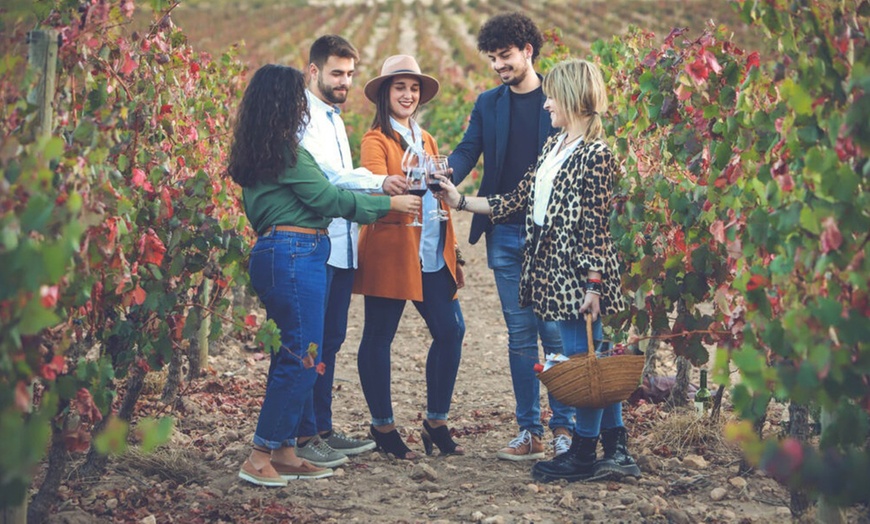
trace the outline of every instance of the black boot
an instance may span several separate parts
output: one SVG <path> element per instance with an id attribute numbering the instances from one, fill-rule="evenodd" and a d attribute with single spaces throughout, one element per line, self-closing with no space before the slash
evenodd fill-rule
<path id="1" fill-rule="evenodd" d="M 571 446 L 568 451 L 556 457 L 552 460 L 537 462 L 533 467 L 531 473 L 533 479 L 542 482 L 549 482 L 561 479 L 571 482 L 588 479 L 593 475 L 595 462 L 598 437 L 590 438 L 580 436 L 574 433 Z"/>
<path id="2" fill-rule="evenodd" d="M 627 440 L 627 432 L 625 427 L 616 427 L 601 431 L 601 440 L 604 451 L 604 457 L 595 464 L 594 473 L 592 480 L 618 480 L 626 476 L 641 477 L 641 472 L 635 461 L 628 453 L 626 444 Z"/>

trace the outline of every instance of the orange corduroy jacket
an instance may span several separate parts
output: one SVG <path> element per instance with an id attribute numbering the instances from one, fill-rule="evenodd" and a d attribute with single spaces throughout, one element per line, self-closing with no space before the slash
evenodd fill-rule
<path id="1" fill-rule="evenodd" d="M 372 224 L 360 226 L 358 250 L 358 267 L 354 276 L 353 293 L 388 298 L 423 301 L 421 262 L 419 256 L 421 228 L 407 226 L 413 219 L 413 215 L 393 211 Z M 364 135 L 361 145 L 361 165 L 374 173 L 385 174 L 401 174 L 401 161 L 404 151 L 398 142 L 388 138 L 379 130 L 370 130 Z M 446 223 L 443 258 L 455 281 L 456 277 L 456 240 L 452 217 Z M 423 135 L 424 149 L 430 154 L 438 154 L 437 144 L 432 136 L 424 130 Z M 449 212 L 449 207 L 441 201 L 441 207 Z M 431 220 L 424 216 L 422 220 Z"/>

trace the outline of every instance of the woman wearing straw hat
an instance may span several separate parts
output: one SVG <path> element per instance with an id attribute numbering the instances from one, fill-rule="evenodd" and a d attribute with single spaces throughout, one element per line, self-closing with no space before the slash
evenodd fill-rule
<path id="1" fill-rule="evenodd" d="M 463 282 L 457 258 L 453 223 L 447 207 L 443 207 L 449 219 L 425 218 L 422 227 L 408 227 L 413 217 L 393 212 L 371 225 L 361 227 L 359 239 L 359 265 L 354 282 L 354 292 L 364 295 L 365 322 L 358 355 L 358 366 L 362 388 L 372 417 L 370 430 L 379 450 L 400 459 L 416 460 L 417 455 L 407 447 L 396 429 L 392 408 L 390 385 L 390 348 L 407 300 L 411 300 L 425 322 L 433 338 L 426 363 L 427 407 L 422 433 L 426 453 L 431 454 L 434 444 L 442 454 L 463 454 L 464 450 L 453 441 L 446 423 L 459 365 L 465 326 L 456 292 Z M 432 99 L 440 89 L 437 80 L 422 73 L 415 59 L 406 55 L 396 55 L 385 59 L 380 75 L 367 83 L 364 90 L 367 98 L 376 105 L 376 113 L 370 129 L 361 140 L 361 165 L 377 173 L 400 173 L 406 149 L 424 156 L 438 154 L 435 139 L 421 128 L 414 119 L 420 105 Z M 443 205 L 427 192 L 423 197 L 423 210 L 435 211 Z"/>
<path id="2" fill-rule="evenodd" d="M 541 319 L 558 321 L 565 355 L 585 353 L 589 350 L 584 315 L 592 315 L 595 339 L 602 339 L 601 315 L 611 314 L 625 308 L 616 255 L 608 225 L 613 179 L 619 165 L 603 138 L 602 114 L 607 110 L 607 96 L 601 72 L 594 63 L 574 59 L 560 62 L 543 79 L 543 89 L 547 97 L 543 108 L 550 112 L 552 125 L 562 130 L 545 144 L 536 164 L 514 191 L 501 195 L 468 198 L 459 194 L 454 185 L 442 177 L 440 197 L 456 209 L 489 215 L 496 223 L 518 211 L 526 214 L 526 247 L 520 285 L 520 305 L 532 305 Z M 576 423 L 570 450 L 550 461 L 535 463 L 531 475 L 539 481 L 601 479 L 640 475 L 640 470 L 628 452 L 620 402 L 601 409 L 576 408 Z M 600 436 L 604 450 L 604 459 L 596 462 L 596 447 Z"/>

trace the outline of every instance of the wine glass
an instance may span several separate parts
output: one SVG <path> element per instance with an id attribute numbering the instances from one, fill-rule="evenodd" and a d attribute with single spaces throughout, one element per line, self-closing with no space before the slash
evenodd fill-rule
<path id="1" fill-rule="evenodd" d="M 443 155 L 431 155 L 429 158 L 427 174 L 427 183 L 429 190 L 433 193 L 441 192 L 442 188 L 439 181 L 436 177 L 437 174 L 445 177 L 449 177 L 449 172 L 448 157 Z M 449 218 L 449 213 L 445 210 L 441 208 L 440 200 L 438 200 L 438 208 L 430 212 L 430 219 L 437 221 L 447 221 Z"/>
<path id="2" fill-rule="evenodd" d="M 406 176 L 408 184 L 409 193 L 418 196 L 423 197 L 427 191 L 426 180 L 427 164 L 425 152 L 419 152 L 414 151 L 409 147 L 404 153 L 402 161 L 402 169 Z M 406 225 L 418 227 L 422 226 L 419 215 L 415 214 L 412 222 Z"/>

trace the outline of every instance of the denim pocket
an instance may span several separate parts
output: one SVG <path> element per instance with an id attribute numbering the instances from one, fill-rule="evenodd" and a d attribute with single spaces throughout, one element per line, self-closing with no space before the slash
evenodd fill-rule
<path id="1" fill-rule="evenodd" d="M 249 266 L 249 272 L 252 288 L 262 300 L 275 286 L 274 271 L 274 261 L 275 253 L 273 247 L 261 247 L 255 246 L 250 255 Z"/>
<path id="2" fill-rule="evenodd" d="M 293 257 L 304 257 L 312 255 L 316 251 L 319 241 L 317 237 L 313 237 L 311 238 L 293 238 L 291 241 L 292 248 L 291 252 Z"/>

